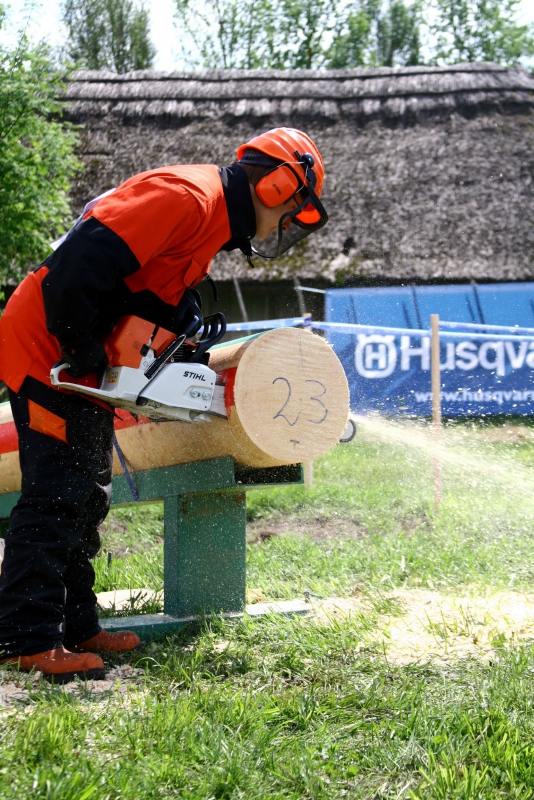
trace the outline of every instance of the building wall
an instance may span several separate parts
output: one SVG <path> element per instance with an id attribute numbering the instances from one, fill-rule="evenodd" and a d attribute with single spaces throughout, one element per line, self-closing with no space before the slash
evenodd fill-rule
<path id="1" fill-rule="evenodd" d="M 238 145 L 271 126 L 288 125 L 306 130 L 317 143 L 325 159 L 326 175 L 323 199 L 330 216 L 329 224 L 284 259 L 265 266 L 260 261 L 252 279 L 266 281 L 292 278 L 292 274 L 338 282 L 377 283 L 531 280 L 534 276 L 534 78 L 523 70 L 476 64 L 442 68 L 407 68 L 290 75 L 269 73 L 209 73 L 193 76 L 101 77 L 94 72 L 70 89 L 72 121 L 85 126 L 80 152 L 87 168 L 73 190 L 73 204 L 78 210 L 88 198 L 145 169 L 171 163 L 230 163 Z M 214 278 L 252 278 L 240 253 L 220 253 L 213 263 Z"/>

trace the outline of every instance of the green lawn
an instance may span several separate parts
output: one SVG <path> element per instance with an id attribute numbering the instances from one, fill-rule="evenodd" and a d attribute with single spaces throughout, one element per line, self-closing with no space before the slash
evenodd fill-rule
<path id="1" fill-rule="evenodd" d="M 146 800 L 153 798 L 246 798 L 534 798 L 534 649 L 529 641 L 495 635 L 489 659 L 459 658 L 403 664 L 391 660 L 374 636 L 386 618 L 402 618 L 404 607 L 387 596 L 394 590 L 431 590 L 447 596 L 486 595 L 504 591 L 530 594 L 534 569 L 534 440 L 532 427 L 447 425 L 442 444 L 444 494 L 441 508 L 434 510 L 431 440 L 426 429 L 414 423 L 391 425 L 371 421 L 348 447 L 340 447 L 316 464 L 314 486 L 260 491 L 249 495 L 250 538 L 248 583 L 269 598 L 300 598 L 306 590 L 318 595 L 366 597 L 366 603 L 349 616 L 342 614 L 327 621 L 274 617 L 240 623 L 209 621 L 200 629 L 148 645 L 144 652 L 110 660 L 112 680 L 99 694 L 84 687 L 69 692 L 1 668 L 2 682 L 19 682 L 20 697 L 1 710 L 0 797 L 75 800 Z M 162 589 L 162 516 L 160 506 L 114 511 L 103 535 L 103 555 L 96 559 L 98 591 L 126 587 Z"/>
<path id="2" fill-rule="evenodd" d="M 249 549 L 248 586 L 261 589 L 268 599 L 297 597 L 306 589 L 321 595 L 347 594 L 356 587 L 426 586 L 448 588 L 474 584 L 481 587 L 529 589 L 534 575 L 534 428 L 510 428 L 509 432 L 494 427 L 452 426 L 444 431 L 443 502 L 438 514 L 434 509 L 432 439 L 421 425 L 381 425 L 376 429 L 362 429 L 351 445 L 340 446 L 315 464 L 313 488 L 291 487 L 253 492 L 248 495 L 248 514 L 254 528 L 276 533 L 278 524 L 289 519 L 298 524 L 299 535 L 272 535 Z M 110 568 L 104 553 L 97 561 L 98 591 L 142 587 L 163 588 L 162 559 L 163 519 L 161 505 L 114 511 L 103 542 L 103 550 L 115 553 Z M 337 532 L 335 538 L 317 536 L 319 527 Z M 306 524 L 316 535 L 306 536 Z M 498 433 L 503 435 L 495 441 L 491 438 Z"/>

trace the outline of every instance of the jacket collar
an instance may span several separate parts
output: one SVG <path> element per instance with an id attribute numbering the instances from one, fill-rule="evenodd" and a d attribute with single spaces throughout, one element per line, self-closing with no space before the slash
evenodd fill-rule
<path id="1" fill-rule="evenodd" d="M 248 180 L 246 173 L 238 164 L 234 163 L 227 167 L 220 168 L 219 173 L 223 188 L 228 213 L 231 235 L 230 240 L 223 245 L 221 249 L 227 251 L 239 248 L 246 254 L 250 251 L 250 240 L 254 237 L 256 230 L 256 217 Z"/>

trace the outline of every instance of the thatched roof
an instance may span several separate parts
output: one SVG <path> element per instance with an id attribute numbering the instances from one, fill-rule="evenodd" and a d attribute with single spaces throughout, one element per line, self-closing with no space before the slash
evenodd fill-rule
<path id="1" fill-rule="evenodd" d="M 275 269 L 279 277 L 295 272 L 303 277 L 337 278 L 344 273 L 358 281 L 517 280 L 534 279 L 534 76 L 519 68 L 506 69 L 493 64 L 479 63 L 440 68 L 424 67 L 331 71 L 219 71 L 172 73 L 139 72 L 122 75 L 99 72 L 75 72 L 67 90 L 67 118 L 83 126 L 81 154 L 87 169 L 72 193 L 76 210 L 88 199 L 139 171 L 169 163 L 230 163 L 237 145 L 271 126 L 286 125 L 302 128 L 312 136 L 324 155 L 327 175 L 323 197 L 331 218 L 329 225 Z M 212 271 L 218 277 L 243 276 L 248 272 L 239 254 L 219 254 Z M 256 272 L 257 278 L 269 278 L 273 266 Z"/>

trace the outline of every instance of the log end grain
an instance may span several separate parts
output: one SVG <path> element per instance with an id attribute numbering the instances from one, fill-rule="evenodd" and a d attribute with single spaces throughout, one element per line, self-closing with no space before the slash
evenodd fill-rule
<path id="1" fill-rule="evenodd" d="M 349 390 L 344 370 L 330 346 L 321 338 L 305 330 L 289 328 L 270 331 L 253 340 L 243 353 L 236 369 L 233 390 L 233 404 L 229 408 L 229 422 L 236 437 L 244 444 L 243 435 L 269 458 L 281 463 L 290 463 L 313 460 L 329 451 L 339 440 L 346 425 L 349 408 Z"/>

